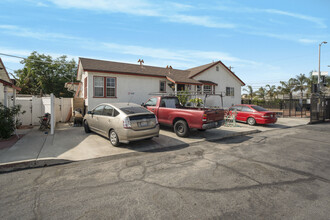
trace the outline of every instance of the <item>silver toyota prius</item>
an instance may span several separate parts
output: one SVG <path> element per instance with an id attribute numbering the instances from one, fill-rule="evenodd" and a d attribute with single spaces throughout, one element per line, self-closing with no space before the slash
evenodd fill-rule
<path id="1" fill-rule="evenodd" d="M 84 128 L 86 133 L 93 131 L 108 138 L 113 146 L 117 146 L 121 143 L 128 143 L 131 141 L 146 139 L 151 139 L 159 136 L 159 125 L 156 117 L 153 113 L 137 104 L 129 103 L 104 103 L 95 107 L 92 111 L 88 111 L 88 112 L 84 117 Z"/>

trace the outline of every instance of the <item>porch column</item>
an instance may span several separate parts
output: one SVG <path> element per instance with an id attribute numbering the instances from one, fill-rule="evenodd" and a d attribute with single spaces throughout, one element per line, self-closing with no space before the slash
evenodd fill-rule
<path id="1" fill-rule="evenodd" d="M 7 86 L 4 85 L 4 106 L 7 107 L 8 107 L 8 97 L 7 90 Z"/>
<path id="2" fill-rule="evenodd" d="M 16 104 L 16 90 L 17 89 L 13 88 L 13 106 L 17 105 Z"/>
<path id="3" fill-rule="evenodd" d="M 175 95 L 177 95 L 177 84 L 175 82 Z"/>

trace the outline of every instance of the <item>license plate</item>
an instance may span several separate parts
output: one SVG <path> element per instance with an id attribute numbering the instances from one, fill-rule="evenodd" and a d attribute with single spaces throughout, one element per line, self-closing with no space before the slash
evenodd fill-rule
<path id="1" fill-rule="evenodd" d="M 148 122 L 141 122 L 139 123 L 140 127 L 144 127 L 148 126 Z"/>

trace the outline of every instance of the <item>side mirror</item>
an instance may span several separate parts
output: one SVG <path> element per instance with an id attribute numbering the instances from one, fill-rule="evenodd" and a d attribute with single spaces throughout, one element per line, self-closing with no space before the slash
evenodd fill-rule
<path id="1" fill-rule="evenodd" d="M 146 107 L 146 104 L 144 103 L 142 103 L 141 106 Z"/>

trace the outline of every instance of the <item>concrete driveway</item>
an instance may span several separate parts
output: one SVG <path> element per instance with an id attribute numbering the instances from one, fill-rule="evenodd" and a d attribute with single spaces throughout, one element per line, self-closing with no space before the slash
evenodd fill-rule
<path id="1" fill-rule="evenodd" d="M 17 169 L 32 167 L 38 167 L 46 165 L 51 165 L 104 157 L 121 157 L 141 154 L 141 152 L 156 151 L 162 151 L 170 149 L 179 149 L 187 147 L 192 144 L 195 144 L 206 141 L 210 142 L 226 138 L 245 135 L 273 129 L 278 129 L 307 124 L 308 121 L 301 119 L 280 119 L 278 124 L 261 126 L 250 126 L 243 124 L 238 124 L 238 127 L 221 127 L 218 129 L 212 129 L 204 132 L 192 131 L 189 138 L 179 138 L 172 130 L 172 128 L 162 127 L 160 137 L 149 140 L 145 140 L 129 143 L 131 144 L 123 144 L 119 147 L 114 147 L 109 143 L 108 139 L 94 133 L 85 134 L 83 127 L 73 127 L 68 124 L 58 124 L 54 135 L 46 134 L 34 128 L 13 146 L 11 148 L 0 151 L 0 172 L 4 172 Z"/>

